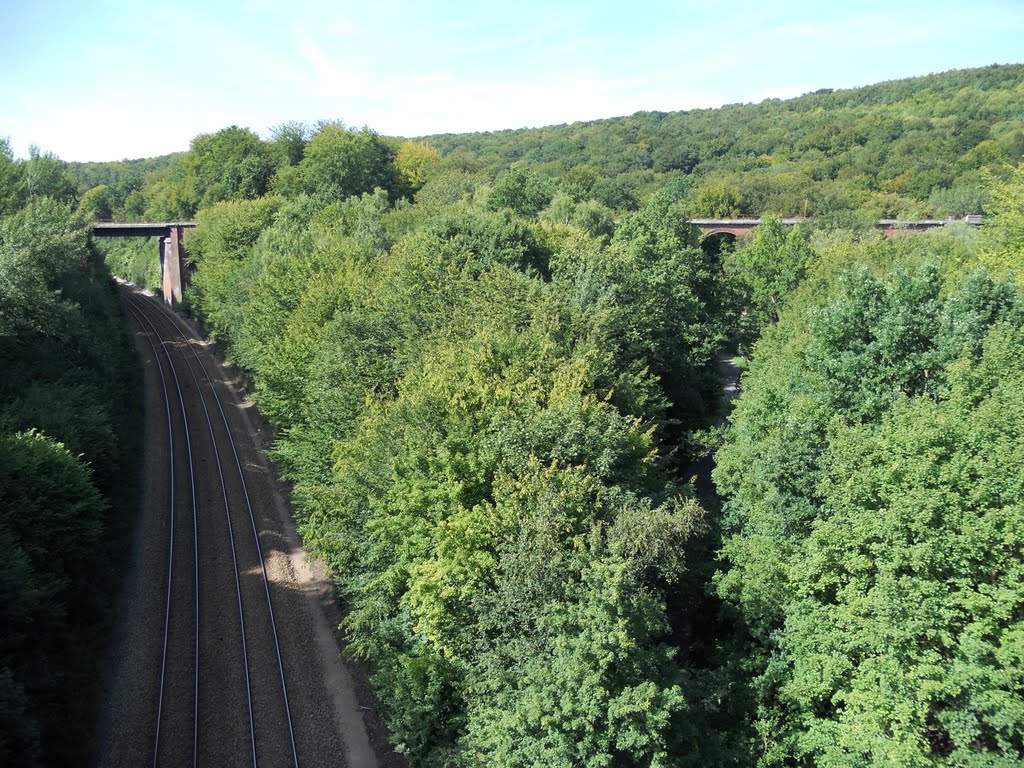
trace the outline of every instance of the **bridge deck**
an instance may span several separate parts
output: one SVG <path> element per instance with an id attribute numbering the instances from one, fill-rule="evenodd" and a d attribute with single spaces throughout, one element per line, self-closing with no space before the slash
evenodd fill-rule
<path id="1" fill-rule="evenodd" d="M 171 222 L 167 223 L 151 222 L 96 222 L 91 229 L 95 237 L 169 237 L 172 226 L 181 229 L 188 229 L 195 228 L 195 222 Z"/>
<path id="2" fill-rule="evenodd" d="M 952 219 L 920 220 L 890 219 L 881 219 L 876 222 L 876 227 L 883 228 L 901 227 L 912 228 L 927 228 L 944 226 L 953 223 L 966 223 L 974 225 L 982 224 L 982 215 L 970 215 L 962 218 Z M 763 223 L 763 219 L 753 217 L 749 218 L 721 219 L 706 218 L 689 220 L 690 224 L 701 227 L 724 227 L 753 228 Z M 802 218 L 784 218 L 779 221 L 784 225 L 794 225 L 808 223 L 813 220 Z"/>

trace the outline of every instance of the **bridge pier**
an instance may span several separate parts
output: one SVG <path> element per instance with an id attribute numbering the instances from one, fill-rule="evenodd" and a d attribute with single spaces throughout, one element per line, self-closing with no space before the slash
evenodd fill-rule
<path id="1" fill-rule="evenodd" d="M 160 238 L 160 253 L 162 277 L 162 292 L 165 303 L 172 307 L 182 302 L 183 276 L 185 272 L 184 257 L 184 250 L 182 246 L 182 231 L 180 226 L 172 225 L 168 229 L 168 236 Z"/>
<path id="2" fill-rule="evenodd" d="M 181 303 L 183 287 L 187 284 L 189 275 L 185 262 L 186 257 L 183 241 L 184 230 L 196 227 L 195 222 L 148 223 L 142 222 L 96 222 L 92 228 L 92 236 L 97 237 L 158 237 L 162 279 L 162 292 L 164 300 L 170 307 Z"/>

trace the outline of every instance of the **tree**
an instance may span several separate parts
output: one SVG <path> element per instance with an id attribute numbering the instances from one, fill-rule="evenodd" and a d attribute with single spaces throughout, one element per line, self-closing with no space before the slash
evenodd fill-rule
<path id="1" fill-rule="evenodd" d="M 736 186 L 724 181 L 716 181 L 702 184 L 695 192 L 689 208 L 690 215 L 695 218 L 727 219 L 736 217 L 740 212 L 743 200 L 742 191 Z"/>
<path id="2" fill-rule="evenodd" d="M 434 218 L 425 225 L 425 231 L 453 244 L 457 248 L 472 255 L 472 260 L 466 265 L 472 273 L 477 274 L 499 264 L 517 268 L 534 275 L 548 275 L 550 253 L 531 228 L 521 219 L 508 210 L 494 212 L 474 210 L 465 210 Z"/>
<path id="3" fill-rule="evenodd" d="M 88 468 L 61 445 L 33 431 L 12 435 L 0 434 L 0 549 L 0 617 L 5 628 L 0 650 L 0 721 L 3 725 L 0 751 L 5 763 L 31 765 L 33 755 L 47 754 L 52 760 L 69 746 L 61 736 L 62 729 L 80 730 L 77 723 L 63 723 L 50 706 L 69 714 L 78 708 L 59 704 L 75 686 L 65 677 L 68 665 L 61 657 L 75 651 L 74 633 L 69 631 L 69 614 L 75 612 L 75 602 L 88 600 L 86 586 L 91 552 L 101 533 L 106 506 L 90 479 Z"/>
<path id="4" fill-rule="evenodd" d="M 23 180 L 24 168 L 23 164 L 15 161 L 9 139 L 0 139 L 0 216 L 10 215 L 20 208 L 24 202 L 25 192 Z"/>
<path id="5" fill-rule="evenodd" d="M 590 199 L 592 191 L 600 179 L 599 175 L 592 167 L 585 166 L 574 166 L 565 171 L 560 178 L 559 183 L 561 190 L 575 201 L 580 202 Z"/>
<path id="6" fill-rule="evenodd" d="M 182 163 L 183 184 L 194 189 L 194 198 L 201 208 L 220 201 L 254 199 L 263 195 L 268 189 L 276 166 L 271 148 L 250 130 L 232 126 L 213 134 L 196 136 L 192 141 L 190 151 Z"/>
<path id="7" fill-rule="evenodd" d="M 539 212 L 538 218 L 542 221 L 551 224 L 560 224 L 565 225 L 569 224 L 576 209 L 576 204 L 570 196 L 562 192 L 558 192 L 553 197 L 549 204 L 546 208 Z"/>
<path id="8" fill-rule="evenodd" d="M 604 178 L 597 181 L 592 187 L 591 194 L 594 200 L 615 211 L 635 211 L 641 206 L 635 188 L 621 178 Z"/>
<path id="9" fill-rule="evenodd" d="M 824 460 L 825 476 L 820 487 L 825 514 L 800 549 L 789 570 L 793 593 L 779 646 L 793 664 L 780 696 L 794 712 L 794 752 L 800 759 L 822 767 L 847 765 L 854 754 L 867 764 L 889 763 L 896 757 L 904 764 L 966 765 L 979 762 L 1006 766 L 1020 760 L 1024 746 L 1024 663 L 1016 650 L 1024 639 L 1017 616 L 1024 607 L 1024 567 L 1011 553 L 1024 530 L 1024 453 L 1016 436 L 1024 427 L 1024 373 L 1020 361 L 1024 343 L 1019 327 L 995 326 L 987 336 L 980 361 L 973 354 L 952 364 L 950 398 L 937 401 L 923 396 L 899 401 L 878 425 L 851 425 L 834 434 Z"/>
<path id="10" fill-rule="evenodd" d="M 1012 171 L 1007 179 L 999 181 L 989 178 L 991 186 L 990 198 L 986 206 L 986 215 L 984 226 L 989 244 L 986 250 L 986 262 L 1004 272 L 1012 272 L 1020 279 L 1024 279 L 1024 167 L 1017 167 Z"/>
<path id="11" fill-rule="evenodd" d="M 109 188 L 105 185 L 99 185 L 87 191 L 82 197 L 79 203 L 79 209 L 92 221 L 111 220 L 113 213 Z"/>
<path id="12" fill-rule="evenodd" d="M 573 298 L 583 304 L 594 335 L 615 358 L 619 369 L 644 368 L 658 377 L 671 405 L 678 430 L 695 427 L 715 409 L 716 389 L 707 368 L 723 338 L 725 306 L 720 264 L 694 244 L 693 234 L 685 216 L 685 186 L 667 185 L 646 207 L 624 219 L 618 227 L 607 250 L 592 259 L 572 278 L 576 284 Z"/>
<path id="13" fill-rule="evenodd" d="M 244 305 L 248 303 L 248 290 L 255 275 L 251 259 L 253 247 L 263 232 L 271 226 L 275 214 L 282 204 L 281 198 L 271 196 L 257 200 L 226 201 L 201 211 L 197 219 L 197 227 L 187 235 L 186 241 L 190 259 L 198 266 L 193 282 L 194 300 L 203 313 L 213 337 L 229 340 L 239 332 Z"/>
<path id="14" fill-rule="evenodd" d="M 310 138 L 311 132 L 310 127 L 303 122 L 291 121 L 282 124 L 271 129 L 272 145 L 282 164 L 288 166 L 297 166 L 303 159 L 305 152 L 305 148 Z"/>
<path id="15" fill-rule="evenodd" d="M 550 203 L 553 195 L 552 186 L 548 179 L 541 177 L 524 165 L 514 164 L 508 170 L 495 184 L 487 200 L 487 206 L 491 211 L 506 208 L 524 217 L 534 217 Z"/>
<path id="16" fill-rule="evenodd" d="M 306 532 L 335 567 L 354 576 L 345 589 L 352 609 L 346 622 L 358 652 L 377 659 L 376 685 L 389 710 L 397 741 L 423 765 L 441 762 L 464 731 L 467 760 L 485 754 L 490 765 L 521 766 L 524 756 L 549 754 L 558 766 L 614 759 L 624 765 L 643 764 L 664 751 L 673 714 L 682 708 L 682 695 L 672 675 L 671 650 L 656 639 L 665 629 L 664 608 L 650 592 L 679 573 L 678 548 L 695 526 L 695 506 L 648 498 L 634 484 L 651 451 L 651 435 L 639 422 L 593 394 L 585 360 L 573 357 L 550 327 L 543 289 L 528 278 L 497 267 L 461 287 L 457 326 L 438 330 L 463 337 L 426 346 L 420 360 L 399 379 L 396 399 L 368 407 L 355 434 L 338 447 L 332 498 L 306 522 Z M 523 568 L 542 540 L 547 568 Z M 567 679 L 577 681 L 570 701 L 558 695 Z M 349 530 L 343 538 L 329 532 Z"/>
<path id="17" fill-rule="evenodd" d="M 895 759 L 906 765 L 1010 764 L 1019 758 L 1023 710 L 1013 692 L 1024 667 L 1003 645 L 1018 642 L 1003 606 L 1023 604 L 1014 556 L 996 539 L 1014 532 L 1020 488 L 1016 434 L 1022 426 L 1018 390 L 1023 305 L 1013 285 L 979 272 L 945 294 L 940 273 L 928 265 L 914 269 L 897 268 L 883 280 L 861 267 L 798 290 L 805 302 L 791 302 L 759 343 L 713 477 L 725 501 L 719 593 L 738 608 L 753 639 L 746 658 L 754 665 L 758 712 L 753 722 L 764 746 L 761 765 L 883 765 Z"/>
<path id="18" fill-rule="evenodd" d="M 54 154 L 42 151 L 34 145 L 29 148 L 30 159 L 25 162 L 23 176 L 27 197 L 32 198 L 49 197 L 62 202 L 71 202 L 76 194 L 75 185 L 67 170 L 67 165 Z"/>
<path id="19" fill-rule="evenodd" d="M 28 199 L 24 209 L 0 219 L 0 436 L 0 625 L 0 763 L 14 765 L 65 765 L 79 761 L 92 736 L 101 660 L 107 645 L 123 541 L 107 504 L 115 488 L 131 487 L 136 453 L 134 412 L 137 381 L 115 289 L 89 248 L 85 217 L 50 197 Z M 131 518 L 133 501 L 123 494 L 125 521 Z"/>
<path id="20" fill-rule="evenodd" d="M 740 310 L 745 314 L 738 322 L 744 348 L 758 337 L 763 327 L 776 321 L 785 299 L 803 278 L 807 267 L 814 254 L 799 225 L 786 228 L 777 217 L 766 217 L 754 231 L 752 244 L 736 249 L 725 259 L 724 268 L 726 276 L 739 291 Z"/>
<path id="21" fill-rule="evenodd" d="M 570 221 L 572 225 L 605 242 L 611 239 L 615 229 L 615 219 L 613 210 L 592 199 L 578 204 L 572 214 Z"/>
<path id="22" fill-rule="evenodd" d="M 71 215 L 69 207 L 47 198 L 30 201 L 24 210 L 0 221 L 0 336 L 16 336 L 28 333 L 62 336 L 72 322 L 70 315 L 74 306 L 63 300 L 59 289 L 63 278 L 67 273 L 83 266 L 87 234 L 83 219 Z"/>
<path id="23" fill-rule="evenodd" d="M 405 141 L 400 144 L 394 159 L 400 193 L 406 197 L 410 198 L 421 189 L 436 171 L 441 161 L 441 155 L 436 149 L 426 142 Z"/>
<path id="24" fill-rule="evenodd" d="M 289 197 L 302 192 L 316 197 L 325 204 L 370 192 L 379 187 L 390 191 L 394 189 L 394 149 L 374 132 L 368 129 L 353 131 L 333 122 L 322 126 L 307 144 L 303 159 L 296 168 L 296 173 L 286 177 L 281 192 Z"/>

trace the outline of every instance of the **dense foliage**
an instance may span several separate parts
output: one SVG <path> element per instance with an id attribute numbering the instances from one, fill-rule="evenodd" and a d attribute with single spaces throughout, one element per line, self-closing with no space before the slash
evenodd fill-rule
<path id="1" fill-rule="evenodd" d="M 194 139 L 192 152 L 150 160 L 71 165 L 68 169 L 80 195 L 91 194 L 84 207 L 119 218 L 191 218 L 201 202 L 252 196 L 280 177 L 276 188 L 285 194 L 330 186 L 347 196 L 354 188 L 331 175 L 343 170 L 342 157 L 378 153 L 364 168 L 374 181 L 359 192 L 378 186 L 407 197 L 420 187 L 439 160 L 443 169 L 498 182 L 495 195 L 503 195 L 529 171 L 534 182 L 517 192 L 523 205 L 544 208 L 563 195 L 577 203 L 585 199 L 615 211 L 635 210 L 643 200 L 674 177 L 690 177 L 697 182 L 687 210 L 691 216 L 761 215 L 843 217 L 852 211 L 867 219 L 962 216 L 981 212 L 991 188 L 985 168 L 1001 172 L 1024 156 L 1024 65 L 992 66 L 887 82 L 850 90 L 825 89 L 799 98 L 677 112 L 642 112 L 631 116 L 542 128 L 430 137 L 424 142 L 404 142 L 346 129 L 341 123 L 287 124 L 274 128 L 272 141 L 260 143 L 253 132 L 235 127 Z M 396 175 L 383 180 L 388 156 L 395 157 Z M 312 138 L 316 140 L 312 160 L 304 158 Z"/>
<path id="2" fill-rule="evenodd" d="M 353 652 L 375 662 L 374 681 L 397 745 L 419 765 L 667 765 L 680 718 L 688 717 L 665 598 L 685 570 L 684 546 L 702 524 L 702 512 L 685 487 L 671 480 L 661 438 L 670 431 L 670 395 L 686 399 L 691 425 L 713 409 L 704 371 L 722 334 L 718 268 L 691 240 L 668 191 L 623 225 L 610 242 L 571 227 L 544 226 L 494 202 L 456 205 L 436 215 L 367 194 L 334 203 L 335 194 L 227 202 L 203 210 L 187 244 L 197 264 L 193 300 L 210 327 L 251 377 L 263 411 L 278 432 L 276 455 L 293 482 L 304 540 L 338 575 Z"/>
<path id="3" fill-rule="evenodd" d="M 98 679 L 109 635 L 119 568 L 124 562 L 129 515 L 135 503 L 132 455 L 137 455 L 137 379 L 115 293 L 102 263 L 90 252 L 85 220 L 54 199 L 32 196 L 21 209 L 0 218 L 0 430 L 0 650 L 0 763 L 7 765 L 77 765 L 88 759 L 94 721 Z"/>
<path id="4" fill-rule="evenodd" d="M 895 81 L 851 90 L 824 90 L 793 99 L 679 112 L 642 112 L 631 116 L 567 125 L 463 135 L 440 135 L 427 138 L 451 161 L 497 176 L 511 163 L 520 163 L 553 180 L 577 179 L 590 173 L 605 180 L 593 189 L 595 199 L 615 209 L 626 207 L 621 189 L 642 195 L 674 176 L 691 175 L 699 181 L 690 206 L 693 216 L 761 215 L 824 216 L 855 209 L 869 218 L 918 218 L 979 213 L 988 192 L 980 168 L 1016 164 L 1024 152 L 1024 64 L 957 71 Z"/>
<path id="5" fill-rule="evenodd" d="M 343 601 L 351 652 L 372 661 L 373 681 L 396 746 L 417 766 L 1010 766 L 1024 760 L 1024 660 L 1021 655 L 1024 393 L 1024 302 L 1018 283 L 1024 255 L 1024 90 L 1021 65 L 949 73 L 794 99 L 679 113 L 648 113 L 587 124 L 403 142 L 335 123 L 280 125 L 269 142 L 238 126 L 194 139 L 190 152 L 130 179 L 115 169 L 79 199 L 86 216 L 197 218 L 186 244 L 196 269 L 189 302 L 241 368 L 276 435 L 274 453 L 292 484 L 298 522 L 308 547 L 328 563 Z M 12 179 L 0 204 L 16 211 L 41 183 L 59 198 L 64 168 L 43 154 L 21 163 L 0 156 L 0 178 Z M 738 214 L 807 215 L 808 225 L 788 230 L 772 215 L 748 241 L 698 244 L 687 218 Z M 742 393 L 723 438 L 707 428 L 720 415 L 713 361 L 729 337 L 750 360 Z M 982 230 L 954 224 L 937 233 L 885 239 L 870 226 L 876 218 L 976 213 L 989 214 Z M 697 500 L 688 462 L 718 440 L 717 491 Z M 29 307 L 50 307 L 47 277 L 17 283 Z M 138 253 L 111 248 L 107 259 L 126 274 L 145 272 Z M 49 310 L 16 317 L 26 333 L 45 333 L 58 314 Z M 18 432 L 27 457 L 48 439 Z"/>
<path id="6" fill-rule="evenodd" d="M 722 569 L 715 583 L 720 594 L 738 609 L 750 639 L 738 652 L 753 675 L 752 759 L 762 766 L 1017 765 L 1024 756 L 1024 664 L 1020 654 L 1024 593 L 1020 556 L 1024 517 L 1024 367 L 1024 303 L 1017 283 L 977 268 L 994 242 L 1005 243 L 1016 211 L 994 211 L 990 239 L 951 240 L 949 235 L 894 242 L 821 238 L 806 279 L 757 345 L 714 477 L 726 499 Z M 1024 250 L 1011 256 L 1019 268 Z"/>

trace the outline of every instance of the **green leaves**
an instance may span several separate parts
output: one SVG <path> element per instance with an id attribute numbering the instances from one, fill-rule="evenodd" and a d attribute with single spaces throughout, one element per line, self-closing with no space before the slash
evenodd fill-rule
<path id="1" fill-rule="evenodd" d="M 1024 196 L 1024 170 L 1018 167 L 1009 172 L 1009 178 L 994 183 L 990 174 L 988 181 L 992 187 L 991 196 L 986 207 L 985 229 L 989 242 L 988 263 L 1001 272 L 1014 274 L 1019 281 L 1024 271 Z"/>
<path id="2" fill-rule="evenodd" d="M 68 274 L 83 268 L 87 234 L 83 220 L 71 215 L 70 208 L 48 198 L 30 202 L 24 210 L 0 221 L 0 338 L 33 333 L 60 336 L 66 333 L 73 307 L 62 301 L 59 289 L 62 279 Z"/>
<path id="3" fill-rule="evenodd" d="M 507 208 L 519 215 L 526 217 L 534 217 L 550 203 L 553 195 L 552 183 L 523 165 L 514 164 L 496 182 L 487 200 L 487 207 L 492 210 Z"/>
<path id="4" fill-rule="evenodd" d="M 610 563 L 597 556 L 567 588 L 564 600 L 540 605 L 536 629 L 525 641 L 504 647 L 497 644 L 481 657 L 480 696 L 474 700 L 464 742 L 472 765 L 623 766 L 662 766 L 671 764 L 667 734 L 673 718 L 686 709 L 682 693 L 671 672 L 672 650 L 653 641 L 663 630 L 663 610 L 650 595 L 637 591 L 624 571 L 624 562 Z"/>
<path id="5" fill-rule="evenodd" d="M 713 347 L 707 328 L 717 328 L 717 273 L 689 243 L 690 229 L 673 215 L 671 194 L 636 219 L 611 249 L 577 231 L 560 240 L 509 210 L 480 210 L 464 202 L 435 216 L 416 214 L 409 231 L 392 244 L 383 192 L 334 202 L 314 197 L 221 203 L 203 212 L 189 243 L 198 266 L 195 283 L 204 317 L 251 376 L 263 411 L 278 432 L 275 455 L 293 481 L 305 543 L 339 576 L 352 652 L 374 661 L 374 681 L 395 740 L 419 765 L 520 765 L 531 756 L 569 765 L 658 765 L 671 763 L 668 746 L 684 703 L 672 648 L 663 641 L 670 627 L 663 597 L 686 570 L 684 547 L 703 524 L 703 511 L 668 482 L 657 440 L 664 419 L 665 397 L 650 367 L 669 376 L 703 365 Z M 316 161 L 314 137 L 300 165 Z"/>
<path id="6" fill-rule="evenodd" d="M 258 198 L 267 192 L 276 167 L 271 148 L 250 130 L 232 126 L 213 134 L 197 136 L 191 143 L 191 149 L 182 166 L 186 186 L 192 188 L 197 207 L 189 213 L 193 215 L 197 210 L 225 200 L 249 200 Z"/>
<path id="7" fill-rule="evenodd" d="M 23 209 L 0 219 L 0 429 L 0 626 L 0 762 L 13 765 L 68 764 L 89 749 L 94 719 L 95 688 L 108 637 L 119 552 L 124 548 L 123 531 L 110 502 L 119 498 L 134 518 L 135 500 L 132 455 L 139 455 L 131 435 L 137 434 L 137 424 L 130 424 L 136 384 L 115 290 L 89 248 L 85 221 L 67 205 L 42 197 L 28 201 Z"/>
<path id="8" fill-rule="evenodd" d="M 882 279 L 865 268 L 848 269 L 792 303 L 759 344 L 714 477 L 727 498 L 723 550 L 727 568 L 717 579 L 719 592 L 738 606 L 765 658 L 760 667 L 757 729 L 766 739 L 761 765 L 1001 765 L 1020 758 L 1024 725 L 1019 686 L 1024 670 L 1016 661 L 1017 623 L 1024 607 L 1018 552 L 1024 531 L 1021 437 L 1023 428 L 1021 302 L 1013 285 L 977 272 L 947 294 L 940 271 L 928 265 L 914 269 L 898 266 Z"/>
<path id="9" fill-rule="evenodd" d="M 339 124 L 327 123 L 306 143 L 302 160 L 290 172 L 279 176 L 274 189 L 287 197 L 303 193 L 316 197 L 324 203 L 334 202 L 356 195 L 373 192 L 375 188 L 393 189 L 395 185 L 394 166 L 395 150 L 372 130 L 352 131 Z"/>
<path id="10" fill-rule="evenodd" d="M 727 256 L 724 267 L 727 276 L 738 289 L 741 306 L 737 308 L 743 315 L 741 331 L 744 335 L 743 344 L 748 345 L 759 336 L 765 326 L 776 321 L 787 296 L 803 279 L 808 265 L 814 255 L 799 225 L 785 228 L 777 217 L 766 217 L 761 225 L 755 229 L 752 243 L 747 247 L 740 247 Z"/>
<path id="11" fill-rule="evenodd" d="M 1024 673 L 1013 661 L 1017 618 L 1024 609 L 1023 570 L 1013 554 L 1024 537 L 1024 495 L 1019 481 L 1024 465 L 1019 439 L 1024 427 L 1021 368 L 1019 362 L 1004 370 L 1002 382 L 978 401 L 958 387 L 949 400 L 903 399 L 877 429 L 854 425 L 837 433 L 831 440 L 821 487 L 823 516 L 789 568 L 792 594 L 780 648 L 794 661 L 793 676 L 782 692 L 805 707 L 824 698 L 835 706 L 834 714 L 807 719 L 798 743 L 806 754 L 818 755 L 818 764 L 832 764 L 844 754 L 866 750 L 890 757 L 903 754 L 907 764 L 920 764 L 926 754 L 939 754 L 956 763 L 975 752 L 1016 755 L 1024 732 L 1024 704 L 1018 687 Z M 990 346 L 1010 342 L 1020 350 L 1024 339 L 1017 328 L 998 326 L 990 333 Z"/>

